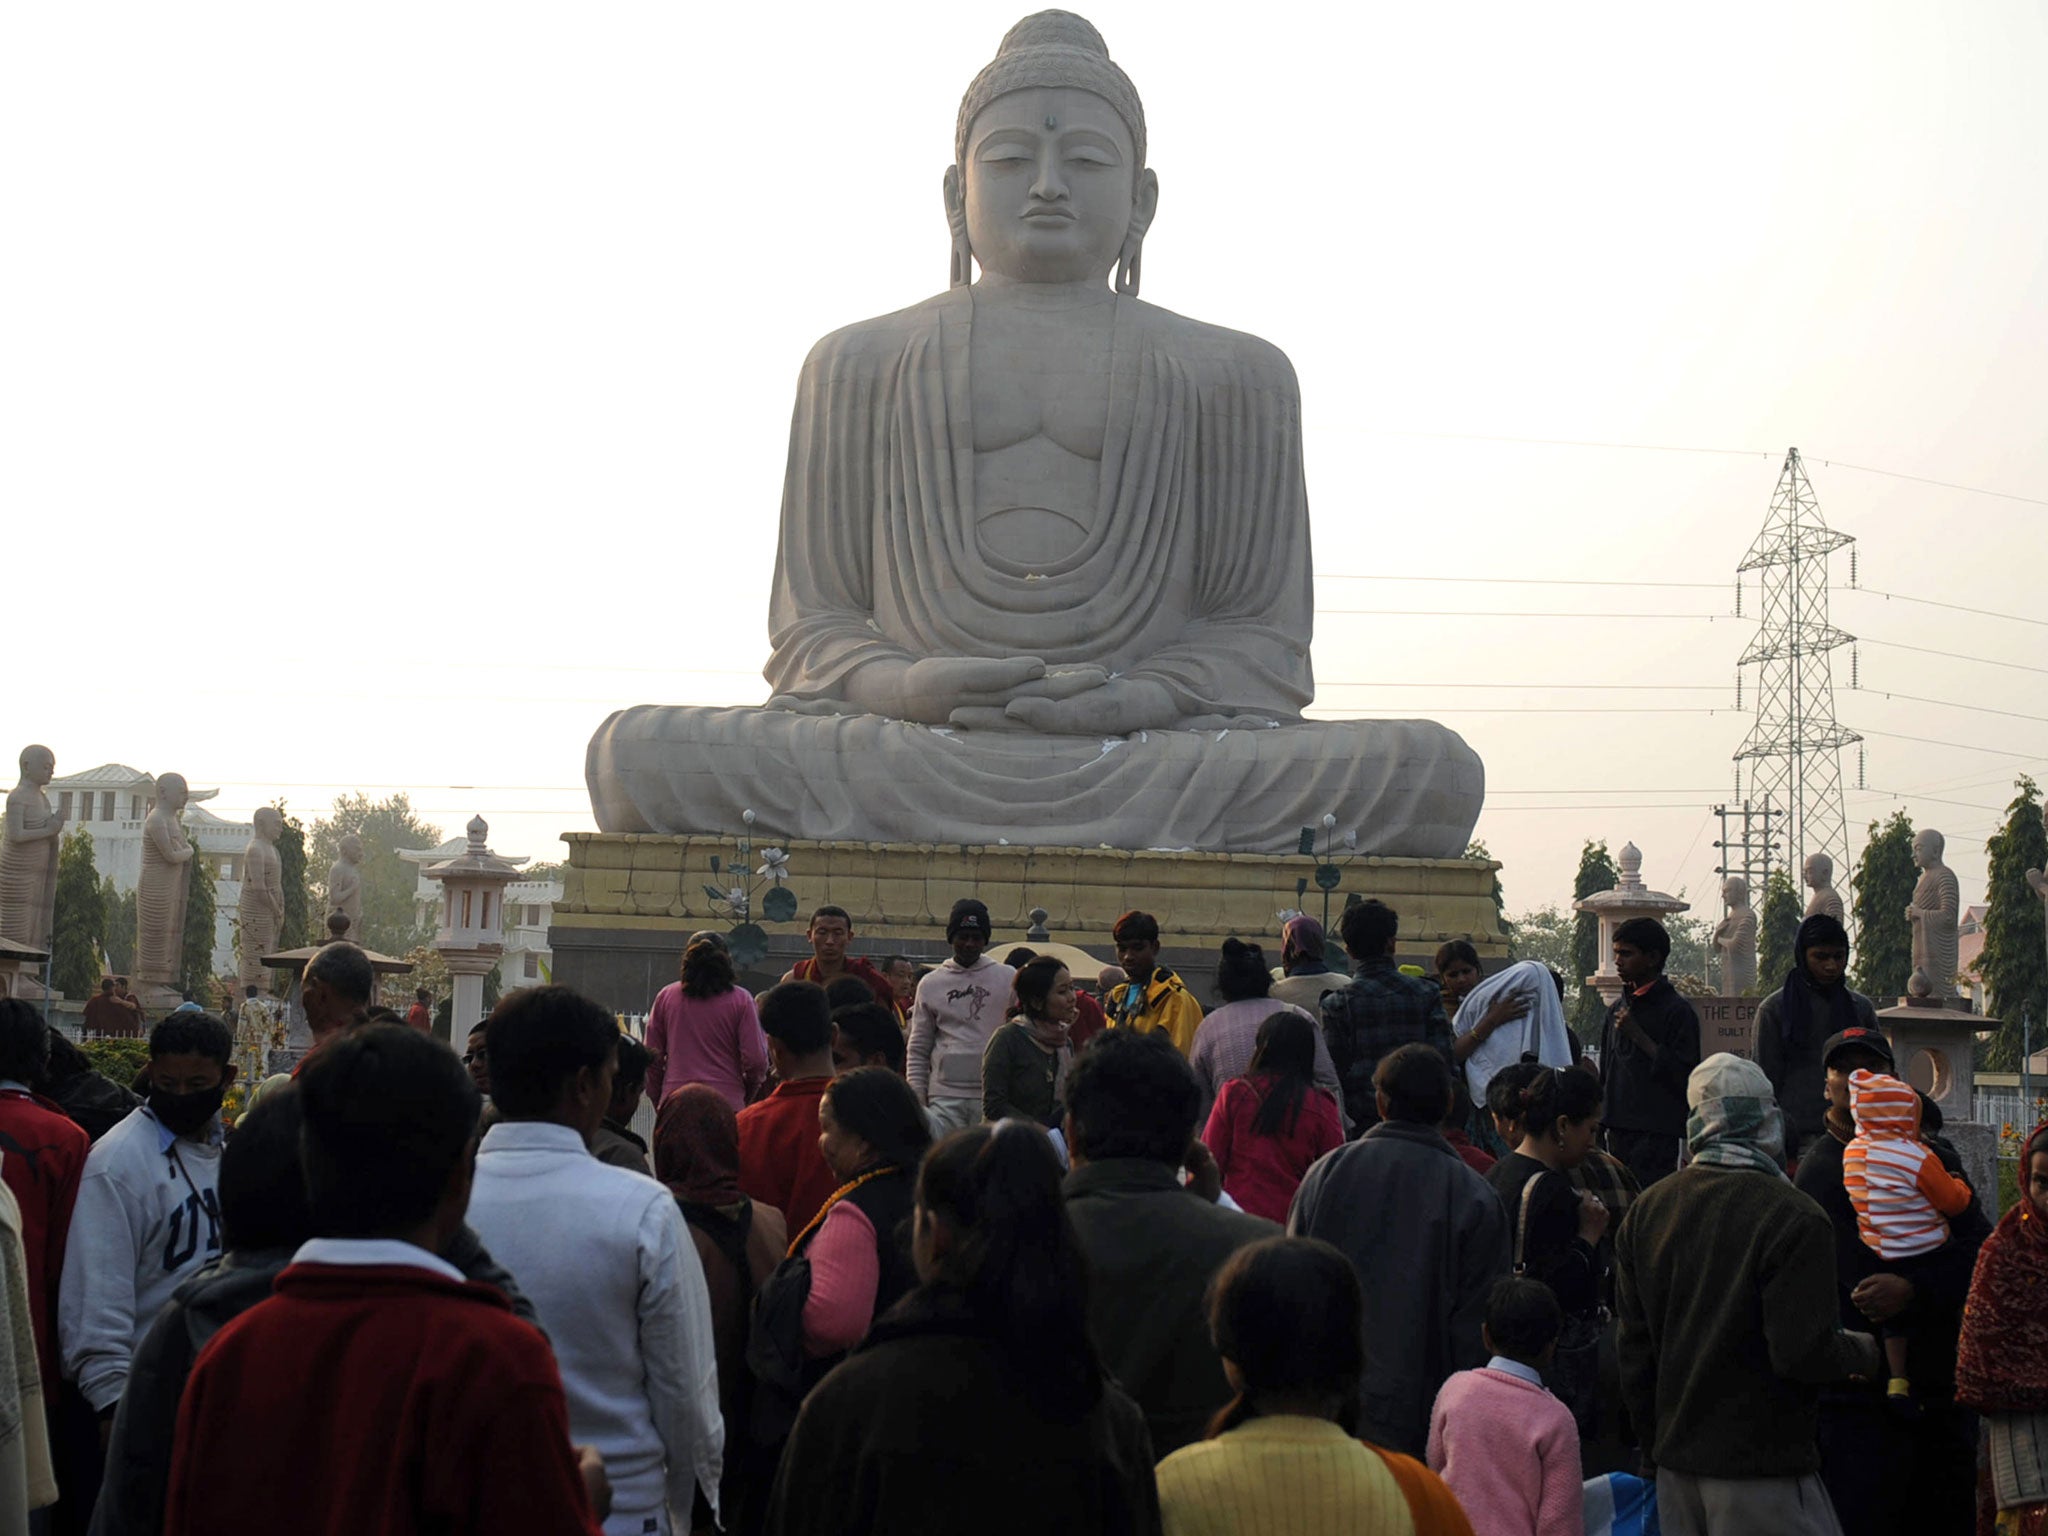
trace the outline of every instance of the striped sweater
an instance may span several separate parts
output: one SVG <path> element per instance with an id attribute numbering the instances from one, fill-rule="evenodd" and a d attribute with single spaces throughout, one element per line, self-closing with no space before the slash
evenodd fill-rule
<path id="1" fill-rule="evenodd" d="M 1949 1241 L 1948 1218 L 1969 1209 L 1973 1196 L 1967 1184 L 1946 1171 L 1936 1153 L 1919 1140 L 1921 1108 L 1918 1094 L 1910 1085 L 1887 1075 L 1857 1069 L 1851 1076 L 1851 1104 L 1858 1132 L 1843 1153 L 1844 1180 L 1864 1245 L 1883 1259 L 1896 1260 L 1931 1252 Z"/>

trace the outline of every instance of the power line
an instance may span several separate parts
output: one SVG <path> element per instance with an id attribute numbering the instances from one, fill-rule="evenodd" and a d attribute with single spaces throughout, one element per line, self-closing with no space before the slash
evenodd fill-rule
<path id="1" fill-rule="evenodd" d="M 1726 683 L 1689 685 L 1657 683 L 1648 684 L 1512 683 L 1439 681 L 1434 683 L 1375 680 L 1322 680 L 1318 686 L 1355 687 L 1473 689 L 1503 689 L 1521 692 L 1568 691 L 1633 691 L 1672 692 L 1685 691 L 1723 693 L 1729 691 Z"/>
<path id="2" fill-rule="evenodd" d="M 1453 705 L 1445 707 L 1431 707 L 1431 714 L 1562 714 L 1567 715 L 1600 714 L 1659 715 L 1670 714 L 1713 715 L 1741 713 L 1732 707 L 1715 708 L 1694 706 L 1652 707 L 1637 708 L 1612 706 L 1590 707 L 1543 706 L 1497 707 L 1473 707 Z M 1360 713 L 1345 711 L 1343 718 L 1368 719 L 1405 719 L 1410 717 L 1379 712 Z"/>
<path id="3" fill-rule="evenodd" d="M 1709 622 L 1730 617 L 1727 613 L 1675 613 L 1663 612 L 1641 613 L 1538 611 L 1466 610 L 1462 611 L 1317 608 L 1317 615 L 1393 616 L 1444 619 L 1489 618 L 1513 618 L 1603 620 L 1705 620 Z"/>
<path id="4" fill-rule="evenodd" d="M 2048 674 L 2048 668 L 1912 645 L 1859 635 L 1856 643 L 1918 653 L 1948 659 L 2044 674 Z"/>
<path id="5" fill-rule="evenodd" d="M 1850 791 L 1854 793 L 1870 795 L 1880 798 L 1899 799 L 1910 799 L 1927 803 L 1992 812 L 1999 812 L 2003 807 L 1992 806 L 1943 798 L 1910 791 L 1890 790 L 1872 788 Z"/>
<path id="6" fill-rule="evenodd" d="M 1316 572 L 1317 579 L 1399 582 L 1588 587 L 1688 588 L 1727 591 L 1727 583 L 1673 581 L 1646 581 L 1611 579 L 1528 578 L 1483 577 L 1438 575 L 1401 575 L 1365 573 Z"/>
<path id="7" fill-rule="evenodd" d="M 1933 479 L 1899 472 L 1823 459 L 1824 467 L 1832 468 L 1836 467 L 1979 495 L 2048 507 L 2047 499 Z"/>
<path id="8" fill-rule="evenodd" d="M 2043 723 L 2048 723 L 2048 717 L 2026 713 L 1892 692 L 1888 690 L 1865 688 L 1856 691 L 1866 694 L 1875 694 L 1879 697 L 1927 705 L 1951 708 Z"/>
<path id="9" fill-rule="evenodd" d="M 1873 729 L 1858 727 L 1858 733 L 1862 735 L 1974 751 L 2026 760 L 2041 760 L 2041 754 L 2037 751 L 2016 751 L 2006 748 L 1991 747 L 1939 738 L 1927 738 Z"/>
<path id="10" fill-rule="evenodd" d="M 1883 591 L 1878 589 L 1858 587 L 1833 587 L 1831 591 L 1861 593 L 1884 598 L 1889 601 L 1899 601 L 1975 615 L 1989 617 L 2048 628 L 2048 620 Z"/>

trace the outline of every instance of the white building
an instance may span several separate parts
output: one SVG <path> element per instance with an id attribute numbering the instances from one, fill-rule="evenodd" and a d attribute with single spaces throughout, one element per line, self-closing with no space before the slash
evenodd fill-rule
<path id="1" fill-rule="evenodd" d="M 552 957 L 547 938 L 554 901 L 561 899 L 565 888 L 560 880 L 514 881 L 503 893 L 504 952 L 499 969 L 499 984 L 503 990 L 546 983 L 552 979 Z M 424 921 L 437 922 L 443 893 L 439 884 L 423 876 L 425 867 L 460 855 L 469 847 L 465 837 L 456 837 L 433 849 L 400 850 L 398 855 L 420 870 L 416 890 Z M 530 862 L 530 856 L 502 856 L 509 865 L 522 866 Z"/>
<path id="2" fill-rule="evenodd" d="M 155 776 L 115 762 L 83 772 L 53 779 L 46 791 L 52 803 L 66 819 L 66 834 L 81 826 L 93 837 L 96 869 L 124 895 L 137 889 L 142 863 L 143 823 L 155 804 Z M 244 850 L 253 833 L 253 825 L 223 820 L 199 804 L 218 796 L 218 789 L 191 787 L 182 822 L 199 858 L 206 859 L 214 874 L 216 907 L 213 967 L 217 975 L 230 972 L 235 968 L 234 925 L 238 905 Z"/>

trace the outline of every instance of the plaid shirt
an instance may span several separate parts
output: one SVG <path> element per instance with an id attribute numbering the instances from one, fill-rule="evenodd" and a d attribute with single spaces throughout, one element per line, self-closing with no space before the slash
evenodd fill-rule
<path id="1" fill-rule="evenodd" d="M 1595 1194 L 1612 1214 L 1608 1233 L 1618 1230 L 1622 1218 L 1641 1190 L 1635 1176 L 1624 1163 L 1596 1147 L 1589 1150 L 1581 1163 L 1570 1171 L 1571 1180 L 1578 1189 Z"/>
<path id="2" fill-rule="evenodd" d="M 1378 1121 L 1372 1076 L 1381 1058 L 1404 1045 L 1419 1042 L 1436 1046 L 1451 1060 L 1452 1031 L 1441 1005 L 1441 989 L 1435 981 L 1403 975 L 1390 957 L 1379 957 L 1358 962 L 1348 985 L 1324 995 L 1321 1001 L 1323 1029 L 1332 1059 L 1342 1083 L 1347 1114 L 1353 1125 L 1362 1129 Z"/>

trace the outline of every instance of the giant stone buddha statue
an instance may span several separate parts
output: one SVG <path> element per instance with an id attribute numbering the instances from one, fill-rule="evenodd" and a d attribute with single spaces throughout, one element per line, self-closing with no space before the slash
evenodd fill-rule
<path id="1" fill-rule="evenodd" d="M 633 707 L 611 716 L 589 745 L 586 776 L 604 832 L 717 832 L 738 826 L 747 807 L 781 835 L 826 839 L 1282 852 L 1328 812 L 1374 854 L 1453 858 L 1464 850 L 1483 797 L 1482 765 L 1456 734 L 1426 721 L 1308 722 L 1313 596 L 1298 387 L 1287 357 L 1263 340 L 1185 318 L 1138 299 L 1142 251 L 1159 197 L 1139 95 L 1085 19 L 1053 10 L 1020 21 L 964 96 L 943 195 L 953 238 L 951 289 L 900 312 L 855 324 L 820 341 L 802 368 L 792 423 L 771 612 L 766 708 Z"/>

